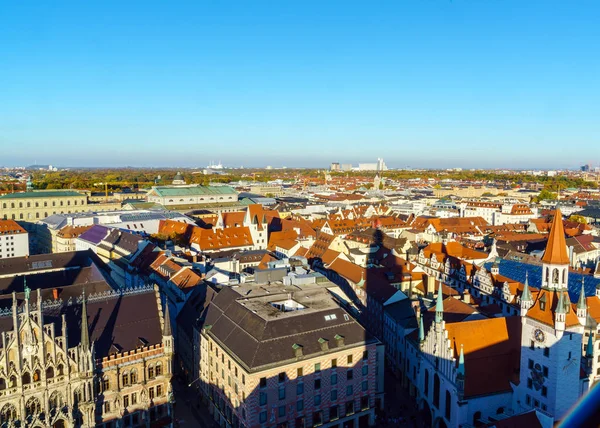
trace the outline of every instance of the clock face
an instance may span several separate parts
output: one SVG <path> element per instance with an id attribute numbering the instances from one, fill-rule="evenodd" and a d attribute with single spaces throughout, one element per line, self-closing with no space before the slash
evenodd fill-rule
<path id="1" fill-rule="evenodd" d="M 543 331 L 539 329 L 536 329 L 534 332 L 534 337 L 536 341 L 540 342 L 540 343 L 545 341 L 545 335 Z"/>

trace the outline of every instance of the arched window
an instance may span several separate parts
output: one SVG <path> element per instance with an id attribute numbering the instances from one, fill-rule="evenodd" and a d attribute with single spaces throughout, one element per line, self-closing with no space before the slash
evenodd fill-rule
<path id="1" fill-rule="evenodd" d="M 46 378 L 49 379 L 50 379 L 54 377 L 54 370 L 51 366 L 46 369 Z"/>
<path id="2" fill-rule="evenodd" d="M 102 378 L 102 391 L 108 391 L 110 388 L 110 381 L 108 377 L 106 376 Z"/>
<path id="3" fill-rule="evenodd" d="M 32 397 L 27 401 L 26 406 L 26 412 L 27 416 L 33 416 L 39 414 L 41 411 L 41 407 L 40 403 L 38 399 L 34 397 Z"/>
<path id="4" fill-rule="evenodd" d="M 77 389 L 79 390 L 74 391 L 73 396 L 74 402 L 75 404 L 79 403 L 83 401 L 83 397 L 81 389 Z"/>
<path id="5" fill-rule="evenodd" d="M 29 373 L 27 372 L 23 374 L 22 379 L 22 384 L 25 385 L 31 383 L 31 377 Z"/>
<path id="6" fill-rule="evenodd" d="M 2 409 L 0 412 L 0 422 L 3 423 L 11 421 L 15 421 L 17 418 L 16 408 L 11 404 L 6 404 Z"/>
<path id="7" fill-rule="evenodd" d="M 155 372 L 156 376 L 161 376 L 162 374 L 162 366 L 161 362 L 158 362 L 156 365 Z"/>
<path id="8" fill-rule="evenodd" d="M 58 375 L 61 376 L 64 374 L 64 368 L 63 364 L 59 364 L 58 367 Z"/>
<path id="9" fill-rule="evenodd" d="M 428 397 L 429 379 L 429 372 L 426 368 L 424 378 L 424 394 L 427 398 Z"/>
<path id="10" fill-rule="evenodd" d="M 548 282 L 549 282 L 549 272 L 550 272 L 549 268 L 546 268 L 545 271 L 545 281 Z"/>
<path id="11" fill-rule="evenodd" d="M 563 284 L 566 284 L 567 280 L 567 269 L 564 269 L 563 271 L 562 280 Z"/>
<path id="12" fill-rule="evenodd" d="M 23 204 L 21 201 L 19 204 L 19 208 L 23 208 Z"/>
<path id="13" fill-rule="evenodd" d="M 496 410 L 496 414 L 500 414 L 504 413 L 504 407 L 500 407 Z"/>
<path id="14" fill-rule="evenodd" d="M 137 373 L 136 369 L 132 369 L 130 375 L 130 383 L 133 384 L 137 383 Z"/>
<path id="15" fill-rule="evenodd" d="M 450 423 L 451 417 L 451 407 L 452 403 L 450 391 L 446 390 L 445 397 L 445 417 Z"/>
<path id="16" fill-rule="evenodd" d="M 559 272 L 557 268 L 554 268 L 552 274 L 552 282 L 553 284 L 557 284 L 559 281 Z"/>
<path id="17" fill-rule="evenodd" d="M 29 209 L 30 205 L 30 202 L 27 202 L 27 206 Z"/>
<path id="18" fill-rule="evenodd" d="M 434 376 L 433 397 L 433 403 L 436 408 L 439 408 L 440 396 L 440 379 L 437 373 Z"/>
<path id="19" fill-rule="evenodd" d="M 0 390 L 5 390 L 6 388 L 6 382 L 4 378 L 0 378 Z"/>
<path id="20" fill-rule="evenodd" d="M 148 368 L 148 378 L 150 379 L 154 379 L 155 375 L 154 366 L 152 365 L 151 364 Z"/>
<path id="21" fill-rule="evenodd" d="M 36 382 L 40 381 L 41 379 L 41 371 L 38 369 L 37 368 L 34 372 L 33 377 L 33 381 Z"/>
<path id="22" fill-rule="evenodd" d="M 122 386 L 128 386 L 129 384 L 129 376 L 128 372 L 124 372 L 122 375 Z"/>
<path id="23" fill-rule="evenodd" d="M 481 417 L 482 415 L 481 411 L 478 411 L 474 413 L 473 418 L 473 425 L 475 426 L 479 426 L 480 424 Z"/>
<path id="24" fill-rule="evenodd" d="M 63 407 L 64 401 L 61 393 L 57 391 L 54 391 L 51 395 L 49 399 L 49 405 L 50 409 L 55 409 Z"/>
<path id="25" fill-rule="evenodd" d="M 17 386 L 17 380 L 16 376 L 12 375 L 10 378 L 10 387 L 13 388 Z"/>

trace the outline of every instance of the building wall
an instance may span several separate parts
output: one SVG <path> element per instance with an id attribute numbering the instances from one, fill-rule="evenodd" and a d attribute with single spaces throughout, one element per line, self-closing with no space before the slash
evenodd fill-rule
<path id="1" fill-rule="evenodd" d="M 24 257 L 30 254 L 29 249 L 29 234 L 25 232 L 26 233 L 0 234 L 0 258 Z"/>
<path id="2" fill-rule="evenodd" d="M 328 427 L 350 419 L 357 421 L 359 417 L 367 416 L 370 424 L 374 424 L 374 408 L 377 389 L 377 350 L 375 345 L 359 346 L 298 361 L 287 361 L 268 369 L 250 372 L 241 365 L 234 356 L 229 355 L 209 334 L 201 334 L 201 342 L 200 377 L 204 396 L 210 404 L 211 411 L 217 421 L 234 423 L 237 421 L 249 428 L 266 426 L 286 422 L 290 428 L 294 427 L 297 418 L 304 417 L 305 426 L 312 426 L 312 419 L 315 412 L 322 411 L 323 426 Z M 354 413 L 344 418 L 342 409 L 349 401 L 354 402 Z M 339 405 L 339 419 L 329 423 L 331 406 Z M 361 409 L 361 397 L 369 397 L 369 408 Z M 352 379 L 348 380 L 348 370 L 352 370 Z M 346 395 L 348 386 L 352 388 L 350 395 Z M 363 361 L 363 354 L 367 350 L 367 359 Z M 266 397 L 266 402 L 261 403 L 261 396 Z M 338 367 L 331 367 L 335 359 Z M 314 399 L 319 396 L 320 403 Z M 331 394 L 335 391 L 337 398 Z"/>

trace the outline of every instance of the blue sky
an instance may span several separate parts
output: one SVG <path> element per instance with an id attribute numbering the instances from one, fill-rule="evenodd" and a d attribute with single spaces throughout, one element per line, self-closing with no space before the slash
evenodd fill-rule
<path id="1" fill-rule="evenodd" d="M 0 165 L 43 163 L 66 165 L 204 166 L 211 160 L 221 160 L 229 166 L 324 166 L 331 162 L 368 162 L 382 156 L 391 167 L 575 167 L 586 162 L 600 163 L 600 1 L 466 0 L 327 1 L 106 1 L 0 2 Z"/>

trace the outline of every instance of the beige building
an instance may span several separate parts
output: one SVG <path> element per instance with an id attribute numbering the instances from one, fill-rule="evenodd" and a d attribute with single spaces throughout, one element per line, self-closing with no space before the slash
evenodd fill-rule
<path id="1" fill-rule="evenodd" d="M 276 285 L 258 287 L 250 286 L 252 293 L 225 287 L 211 302 L 201 334 L 199 371 L 201 390 L 215 419 L 221 426 L 255 428 L 269 426 L 292 428 L 315 426 L 356 428 L 375 425 L 375 406 L 382 406 L 383 376 L 383 350 L 379 342 L 334 301 L 328 289 L 315 283 L 299 287 Z"/>
<path id="2" fill-rule="evenodd" d="M 45 218 L 53 214 L 75 213 L 93 211 L 103 211 L 116 210 L 121 208 L 120 202 L 113 202 L 93 204 L 88 204 L 88 198 L 85 194 L 75 191 L 65 190 L 47 191 L 36 191 L 7 194 L 0 196 L 0 218 L 28 222 L 32 223 Z"/>

